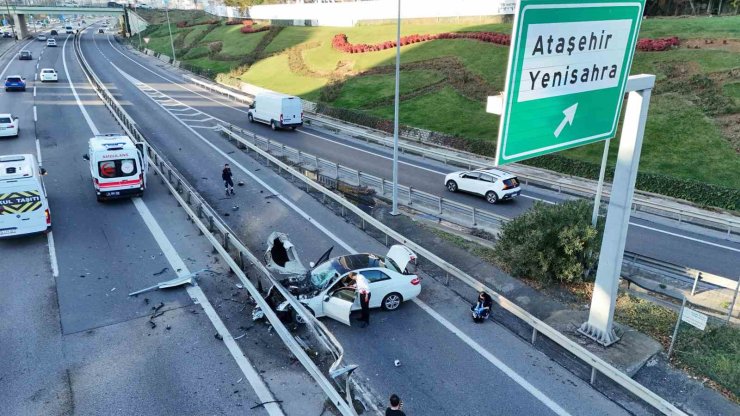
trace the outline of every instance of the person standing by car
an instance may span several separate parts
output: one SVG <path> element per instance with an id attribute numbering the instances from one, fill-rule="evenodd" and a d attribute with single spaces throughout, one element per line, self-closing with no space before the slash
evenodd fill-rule
<path id="1" fill-rule="evenodd" d="M 235 193 L 233 186 L 234 186 L 232 177 L 233 177 L 230 167 L 227 162 L 224 166 L 222 173 L 222 179 L 224 180 L 225 188 L 226 195 L 234 195 Z"/>
<path id="2" fill-rule="evenodd" d="M 359 273 L 353 271 L 349 273 L 349 277 L 354 281 L 354 286 L 360 298 L 361 312 L 360 321 L 362 322 L 361 327 L 363 328 L 369 326 L 369 305 L 371 294 L 369 284 L 366 278 Z"/>
<path id="3" fill-rule="evenodd" d="M 389 401 L 390 406 L 385 410 L 385 416 L 405 416 L 405 413 L 401 410 L 403 406 L 403 402 L 402 402 L 397 394 L 391 394 Z"/>

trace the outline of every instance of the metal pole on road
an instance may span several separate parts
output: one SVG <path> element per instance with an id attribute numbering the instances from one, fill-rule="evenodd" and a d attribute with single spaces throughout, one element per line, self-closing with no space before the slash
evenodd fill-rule
<path id="1" fill-rule="evenodd" d="M 629 91 L 617 161 L 601 247 L 596 277 L 588 321 L 582 324 L 578 331 L 602 345 L 608 346 L 618 341 L 619 337 L 613 329 L 614 312 L 618 291 L 620 273 L 623 259 L 634 191 L 650 98 L 655 79 L 655 75 L 639 75 L 630 77 L 627 86 Z"/>
<path id="2" fill-rule="evenodd" d="M 172 60 L 173 64 L 176 59 L 174 44 L 171 30 L 171 26 L 168 11 L 168 0 L 164 0 L 165 9 L 168 27 L 171 46 L 172 52 Z"/>
<path id="3" fill-rule="evenodd" d="M 401 14 L 401 0 L 398 0 L 397 36 L 396 47 L 395 83 L 394 102 L 394 134 L 392 177 L 393 181 L 392 196 L 392 206 L 391 215 L 398 215 L 398 168 L 399 136 L 399 96 L 400 74 L 400 36 Z"/>
<path id="4" fill-rule="evenodd" d="M 604 181 L 610 143 L 611 139 L 607 139 L 605 142 L 600 171 L 599 179 L 596 192 L 592 216 L 592 226 L 596 227 L 597 223 Z"/>

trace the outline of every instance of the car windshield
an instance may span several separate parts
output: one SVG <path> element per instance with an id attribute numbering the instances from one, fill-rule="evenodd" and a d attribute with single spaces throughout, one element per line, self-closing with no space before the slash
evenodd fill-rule
<path id="1" fill-rule="evenodd" d="M 41 72 L 48 74 L 53 74 L 54 72 L 54 70 L 44 70 Z"/>
<path id="2" fill-rule="evenodd" d="M 12 120 L 8 117 L 0 117 L 0 124 L 8 124 L 12 122 Z"/>
<path id="3" fill-rule="evenodd" d="M 354 270 L 377 267 L 384 267 L 395 271 L 399 271 L 397 265 L 390 259 L 386 258 L 382 258 L 372 254 L 355 254 L 335 258 L 320 264 L 310 271 L 310 282 L 317 288 L 323 288 L 336 278 L 345 274 L 350 271 Z"/>

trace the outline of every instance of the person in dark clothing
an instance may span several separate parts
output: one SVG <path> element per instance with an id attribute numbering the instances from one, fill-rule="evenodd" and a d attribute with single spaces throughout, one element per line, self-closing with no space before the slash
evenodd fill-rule
<path id="1" fill-rule="evenodd" d="M 232 173 L 228 163 L 224 165 L 222 173 L 222 179 L 224 180 L 225 186 L 226 195 L 234 195 L 235 193 L 233 186 L 234 186 L 232 178 Z"/>
<path id="2" fill-rule="evenodd" d="M 361 274 L 353 271 L 349 273 L 349 277 L 353 282 L 352 287 L 354 287 L 359 297 L 361 308 L 361 314 L 360 319 L 362 328 L 369 326 L 369 303 L 371 295 L 369 283 L 365 277 Z"/>
<path id="3" fill-rule="evenodd" d="M 405 413 L 401 410 L 403 406 L 403 402 L 400 399 L 395 393 L 390 396 L 389 402 L 390 406 L 386 409 L 385 416 L 405 416 Z"/>
<path id="4" fill-rule="evenodd" d="M 480 292 L 479 296 L 475 305 L 471 308 L 473 321 L 477 323 L 481 323 L 488 318 L 490 313 L 493 302 L 491 296 L 484 292 Z"/>

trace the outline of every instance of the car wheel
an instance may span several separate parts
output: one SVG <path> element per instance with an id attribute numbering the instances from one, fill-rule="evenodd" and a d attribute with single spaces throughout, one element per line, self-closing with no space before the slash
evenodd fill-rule
<path id="1" fill-rule="evenodd" d="M 498 202 L 498 198 L 497 194 L 493 191 L 488 191 L 485 196 L 488 203 L 494 204 Z"/>
<path id="2" fill-rule="evenodd" d="M 452 180 L 451 180 L 446 183 L 446 187 L 448 191 L 452 192 L 456 192 L 458 190 L 458 186 L 456 182 Z"/>
<path id="3" fill-rule="evenodd" d="M 271 128 L 273 131 L 277 130 L 277 126 L 274 120 L 272 121 L 271 122 Z"/>
<path id="4" fill-rule="evenodd" d="M 383 298 L 382 304 L 382 308 L 387 311 L 391 311 L 395 310 L 399 307 L 403 300 L 402 296 L 399 294 L 394 292 L 390 293 Z"/>
<path id="5" fill-rule="evenodd" d="M 252 114 L 248 114 L 248 120 L 251 124 L 254 121 L 253 116 Z"/>

